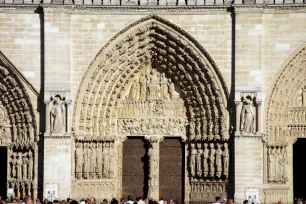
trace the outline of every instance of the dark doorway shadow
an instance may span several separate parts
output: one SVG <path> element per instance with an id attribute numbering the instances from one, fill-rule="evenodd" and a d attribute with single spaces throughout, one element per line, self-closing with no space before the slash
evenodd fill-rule
<path id="1" fill-rule="evenodd" d="M 304 163 L 306 162 L 305 152 L 306 146 L 306 138 L 302 138 L 304 139 L 298 139 L 296 143 L 293 146 L 293 179 L 294 189 L 293 187 L 294 193 L 294 198 L 303 198 L 304 201 L 306 198 L 306 192 L 305 190 L 306 176 L 304 167 Z"/>
<path id="2" fill-rule="evenodd" d="M 6 190 L 7 178 L 7 148 L 5 147 L 0 147 L 0 159 L 1 163 L 0 174 L 0 194 L 1 198 L 6 198 L 7 193 L 6 195 L 7 188 Z"/>

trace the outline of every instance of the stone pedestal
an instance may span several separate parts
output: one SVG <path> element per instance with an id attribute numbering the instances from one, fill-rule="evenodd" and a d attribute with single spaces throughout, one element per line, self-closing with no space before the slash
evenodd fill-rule
<path id="1" fill-rule="evenodd" d="M 58 198 L 54 198 L 62 200 L 70 197 L 71 193 L 71 136 L 55 136 L 45 135 L 44 146 L 44 189 L 47 184 L 55 184 L 59 186 Z M 44 198 L 47 198 L 47 193 L 45 188 L 44 191 Z"/>
<path id="2" fill-rule="evenodd" d="M 259 189 L 260 195 L 262 190 L 263 172 L 263 147 L 262 136 L 258 134 L 254 135 L 250 134 L 240 134 L 235 136 L 235 168 L 234 173 L 235 171 L 234 179 L 235 177 L 235 201 L 241 201 L 246 199 L 245 194 L 247 189 L 255 189 L 253 188 Z"/>

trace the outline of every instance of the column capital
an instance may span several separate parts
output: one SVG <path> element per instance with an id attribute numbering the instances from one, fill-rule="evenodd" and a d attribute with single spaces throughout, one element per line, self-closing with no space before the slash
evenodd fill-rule
<path id="1" fill-rule="evenodd" d="M 149 141 L 151 143 L 158 143 L 164 140 L 164 137 L 162 136 L 152 135 L 154 136 L 145 136 L 145 139 Z"/>

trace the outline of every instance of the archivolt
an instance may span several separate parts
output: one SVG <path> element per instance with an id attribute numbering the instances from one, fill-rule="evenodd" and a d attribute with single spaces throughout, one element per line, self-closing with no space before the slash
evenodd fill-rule
<path id="1" fill-rule="evenodd" d="M 227 109 L 228 94 L 226 86 L 214 62 L 207 52 L 188 34 L 176 26 L 167 21 L 156 16 L 149 16 L 134 23 L 119 33 L 105 45 L 92 61 L 83 78 L 76 97 L 73 121 L 76 136 L 109 136 L 116 135 L 116 109 L 123 95 L 134 79 L 136 74 L 144 68 L 149 66 L 157 68 L 165 72 L 167 77 L 180 87 L 188 114 L 189 121 L 201 121 L 201 126 L 203 134 L 207 134 L 208 138 L 227 138 L 228 132 L 228 118 Z"/>
<path id="2" fill-rule="evenodd" d="M 37 93 L 22 76 L 12 64 L 8 60 L 0 51 L 0 95 L 1 107 L 4 107 L 5 112 L 2 112 L 1 119 L 2 128 L 9 126 L 9 130 L 2 131 L 2 137 L 9 140 L 7 144 L 17 148 L 33 148 L 34 144 L 37 140 L 36 133 L 36 121 L 34 112 L 30 98 L 24 86 L 26 83 L 32 90 L 37 97 Z M 10 136 L 7 138 L 4 137 Z"/>
<path id="3" fill-rule="evenodd" d="M 306 75 L 306 42 L 290 55 L 290 56 L 283 64 L 280 70 L 277 74 L 268 94 L 266 100 L 266 104 L 265 108 L 266 116 L 265 130 L 268 135 L 268 139 L 271 141 L 277 141 L 281 142 L 286 140 L 286 136 L 290 136 L 290 128 L 288 128 L 289 109 L 294 106 L 294 100 L 295 96 L 300 88 L 305 85 Z"/>

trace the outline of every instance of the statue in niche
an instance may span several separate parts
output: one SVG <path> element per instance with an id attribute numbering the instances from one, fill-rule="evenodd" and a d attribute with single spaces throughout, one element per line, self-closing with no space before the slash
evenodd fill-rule
<path id="1" fill-rule="evenodd" d="M 162 97 L 163 99 L 167 99 L 171 98 L 169 96 L 168 84 L 168 80 L 165 75 L 165 73 L 162 73 L 161 83 L 162 89 Z"/>
<path id="2" fill-rule="evenodd" d="M 252 97 L 248 95 L 245 99 L 243 105 L 243 107 L 241 113 L 241 132 L 248 133 L 255 133 L 255 108 L 253 104 Z"/>
<path id="3" fill-rule="evenodd" d="M 195 176 L 196 160 L 197 150 L 195 148 L 195 144 L 193 143 L 191 143 L 191 155 L 190 162 L 191 176 L 193 177 Z"/>
<path id="4" fill-rule="evenodd" d="M 29 154 L 25 153 L 22 160 L 24 161 L 22 161 L 22 165 L 23 179 L 26 180 L 27 178 L 27 171 L 28 163 L 28 159 L 27 155 Z"/>
<path id="5" fill-rule="evenodd" d="M 274 154 L 275 150 L 273 149 L 269 149 L 268 152 L 268 180 L 270 181 L 274 181 L 275 173 L 275 158 Z"/>
<path id="6" fill-rule="evenodd" d="M 97 160 L 96 170 L 98 177 L 98 178 L 102 178 L 102 158 L 103 160 L 102 155 L 103 157 L 102 148 L 102 143 L 98 142 L 100 143 L 97 143 L 97 158 L 96 156 Z"/>
<path id="7" fill-rule="evenodd" d="M 83 154 L 82 143 L 77 143 L 76 146 L 76 152 L 75 156 L 76 164 L 76 176 L 79 180 L 80 179 L 82 174 L 83 158 Z"/>
<path id="8" fill-rule="evenodd" d="M 17 158 L 16 154 L 12 154 L 11 169 L 12 173 L 11 174 L 12 178 L 16 178 L 16 168 L 17 160 L 16 156 Z"/>
<path id="9" fill-rule="evenodd" d="M 222 156 L 223 156 L 223 174 L 227 180 L 228 177 L 229 171 L 229 155 L 228 144 L 226 143 L 224 143 L 224 148 Z"/>
<path id="10" fill-rule="evenodd" d="M 281 152 L 279 147 L 277 150 L 276 148 L 275 155 L 276 162 L 275 160 L 276 169 L 275 167 L 276 172 L 275 179 L 276 182 L 280 182 L 282 179 L 283 168 L 281 167 L 283 167 L 282 164 L 282 157 Z"/>
<path id="11" fill-rule="evenodd" d="M 89 145 L 88 148 L 88 171 L 91 178 L 92 178 L 95 172 L 95 168 L 94 153 L 93 145 Z"/>
<path id="12" fill-rule="evenodd" d="M 22 168 L 21 170 L 22 166 L 22 162 L 23 164 L 22 159 L 22 154 L 20 151 L 18 154 L 17 164 L 16 162 L 17 175 L 17 179 L 20 179 L 21 181 L 22 177 Z"/>
<path id="13" fill-rule="evenodd" d="M 108 176 L 109 170 L 109 145 L 108 143 L 104 143 L 103 146 L 103 174 L 104 178 L 108 178 L 109 174 Z"/>
<path id="14" fill-rule="evenodd" d="M 156 71 L 152 71 L 154 72 L 152 73 L 150 82 L 148 86 L 148 94 L 147 99 L 150 100 L 156 100 L 160 99 L 160 84 L 158 82 L 158 75 L 157 77 L 158 73 Z"/>
<path id="15" fill-rule="evenodd" d="M 214 177 L 215 171 L 215 156 L 216 150 L 214 148 L 214 143 L 210 143 L 210 151 L 209 160 L 210 172 L 209 172 L 211 177 Z"/>
<path id="16" fill-rule="evenodd" d="M 88 144 L 86 143 L 84 143 L 83 156 L 83 176 L 84 178 L 88 178 Z"/>
<path id="17" fill-rule="evenodd" d="M 288 175 L 287 171 L 288 163 L 288 157 L 286 148 L 282 148 L 281 151 L 282 158 L 281 159 L 283 168 L 281 169 L 283 170 L 282 175 L 282 179 L 284 182 L 285 184 L 288 180 Z"/>
<path id="18" fill-rule="evenodd" d="M 65 121 L 65 107 L 64 103 L 59 95 L 58 95 L 54 97 L 53 106 L 51 110 L 52 121 L 51 128 L 52 128 L 51 131 L 53 134 L 60 134 L 64 133 Z"/>
<path id="19" fill-rule="evenodd" d="M 221 145 L 219 144 L 217 144 L 216 157 L 216 175 L 219 179 L 221 177 L 222 169 L 222 153 L 223 153 L 221 149 Z"/>
<path id="20" fill-rule="evenodd" d="M 196 156 L 197 170 L 197 174 L 198 176 L 202 176 L 202 157 L 201 159 L 203 152 L 202 148 L 201 150 L 201 145 L 199 142 L 197 145 L 198 151 Z"/>
<path id="21" fill-rule="evenodd" d="M 31 149 L 28 154 L 29 155 L 28 164 L 28 180 L 32 180 L 33 178 L 33 155 L 32 157 L 33 153 L 32 154 Z"/>
<path id="22" fill-rule="evenodd" d="M 110 178 L 115 178 L 115 170 L 116 160 L 116 156 L 115 149 L 113 141 L 111 144 L 110 142 L 109 156 L 110 160 L 109 158 L 110 162 L 109 167 L 109 174 Z"/>
<path id="23" fill-rule="evenodd" d="M 204 177 L 206 177 L 208 174 L 208 163 L 209 153 L 208 144 L 206 143 L 204 143 L 203 159 Z"/>

